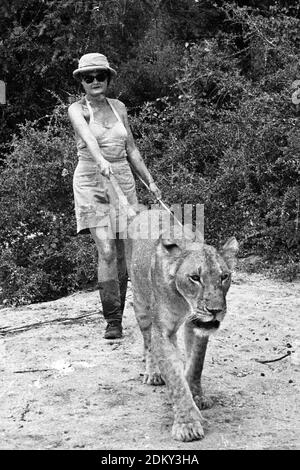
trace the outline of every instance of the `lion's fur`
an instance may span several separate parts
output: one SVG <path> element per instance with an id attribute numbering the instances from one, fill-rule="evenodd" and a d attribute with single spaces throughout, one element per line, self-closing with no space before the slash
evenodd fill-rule
<path id="1" fill-rule="evenodd" d="M 175 439 L 186 441 L 203 438 L 202 417 L 199 409 L 208 405 L 209 401 L 202 396 L 201 375 L 209 334 L 217 329 L 226 314 L 226 295 L 230 285 L 230 275 L 238 248 L 235 238 L 231 238 L 219 252 L 214 248 L 198 240 L 196 235 L 188 231 L 183 238 L 165 238 L 161 225 L 154 238 L 139 239 L 137 235 L 149 220 L 149 211 L 144 211 L 137 216 L 131 226 L 131 245 L 128 255 L 128 268 L 132 284 L 133 292 L 134 309 L 144 340 L 146 367 L 144 378 L 145 383 L 156 385 L 166 383 L 173 404 L 174 418 L 172 433 Z M 176 332 L 183 322 L 185 326 L 186 368 L 182 363 L 176 340 Z"/>

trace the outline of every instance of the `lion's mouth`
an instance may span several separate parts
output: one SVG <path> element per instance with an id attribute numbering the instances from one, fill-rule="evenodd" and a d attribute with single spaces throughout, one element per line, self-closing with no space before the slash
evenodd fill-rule
<path id="1" fill-rule="evenodd" d="M 194 319 L 192 322 L 193 325 L 197 328 L 198 328 L 206 330 L 218 329 L 220 325 L 220 321 L 216 320 L 209 321 L 205 322 L 199 319 Z"/>

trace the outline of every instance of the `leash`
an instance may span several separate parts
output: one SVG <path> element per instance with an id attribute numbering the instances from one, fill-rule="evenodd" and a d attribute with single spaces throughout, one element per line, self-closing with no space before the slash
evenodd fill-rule
<path id="1" fill-rule="evenodd" d="M 126 207 L 128 210 L 128 215 L 131 216 L 135 216 L 136 214 L 135 210 L 132 208 L 117 181 L 114 175 L 110 173 L 109 179 L 122 205 Z M 172 217 L 182 228 L 184 226 L 183 225 L 178 219 L 167 205 L 163 202 L 161 198 L 156 198 L 156 199 L 159 203 Z M 151 191 L 149 185 L 139 176 L 135 170 L 131 167 L 132 170 L 136 176 L 146 188 L 150 193 Z"/>
<path id="2" fill-rule="evenodd" d="M 174 214 L 167 205 L 163 202 L 161 198 L 156 198 L 157 200 L 160 204 L 173 218 L 182 228 L 183 226 L 183 225 Z M 133 170 L 135 174 L 142 183 L 147 189 L 150 193 L 151 192 L 150 188 L 146 182 Z"/>
<path id="3" fill-rule="evenodd" d="M 112 173 L 109 177 L 109 179 L 118 197 L 121 204 L 126 207 L 128 212 L 126 213 L 131 217 L 132 217 L 136 215 L 136 211 L 133 208 L 129 203 L 126 196 L 125 196 L 114 175 Z"/>
<path id="4" fill-rule="evenodd" d="M 174 221 L 175 221 L 182 227 L 183 231 L 185 231 L 185 227 L 184 226 L 178 219 L 170 209 L 162 200 L 161 198 L 156 198 L 157 200 L 164 209 L 172 216 Z M 150 188 L 146 182 L 137 174 L 135 170 L 131 167 L 133 171 L 137 177 L 146 188 L 150 191 Z M 195 233 L 195 234 L 198 238 L 199 236 L 199 240 L 204 240 L 203 236 L 196 228 Z"/>

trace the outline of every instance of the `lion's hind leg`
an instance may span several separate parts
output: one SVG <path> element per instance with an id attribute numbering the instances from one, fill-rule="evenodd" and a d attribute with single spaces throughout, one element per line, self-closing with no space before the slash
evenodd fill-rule
<path id="1" fill-rule="evenodd" d="M 162 377 L 156 362 L 152 349 L 151 339 L 152 333 L 152 329 L 151 308 L 150 304 L 142 298 L 134 294 L 134 309 L 137 321 L 140 329 L 143 336 L 144 344 L 144 348 L 145 370 L 143 382 L 150 385 L 163 385 L 164 381 Z"/>

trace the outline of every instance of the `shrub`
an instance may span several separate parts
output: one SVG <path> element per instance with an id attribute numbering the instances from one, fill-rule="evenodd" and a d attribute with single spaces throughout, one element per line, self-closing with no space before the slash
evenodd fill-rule
<path id="1" fill-rule="evenodd" d="M 90 238 L 85 236 L 77 237 L 73 204 L 72 177 L 77 158 L 72 134 L 66 119 L 66 106 L 61 104 L 55 110 L 47 129 L 38 129 L 38 123 L 28 122 L 20 128 L 20 136 L 14 138 L 11 151 L 0 177 L 0 189 L 1 197 L 0 208 L 2 216 L 0 223 L 0 244 L 2 249 L 0 258 L 1 286 L 0 301 L 17 304 L 56 298 L 96 281 L 96 250 Z"/>
<path id="2" fill-rule="evenodd" d="M 119 68 L 122 79 L 115 91 L 133 106 L 131 121 L 136 141 L 147 165 L 162 191 L 164 202 L 169 203 L 205 204 L 205 235 L 208 242 L 218 244 L 229 236 L 236 235 L 242 246 L 241 256 L 254 252 L 263 256 L 263 265 L 276 261 L 274 272 L 292 280 L 299 271 L 300 145 L 297 111 L 291 100 L 293 81 L 298 78 L 297 31 L 299 20 L 277 12 L 261 14 L 232 4 L 224 4 L 229 30 L 193 44 L 175 44 L 158 35 L 152 43 L 151 29 L 139 45 L 140 63 L 131 58 Z M 43 300 L 60 296 L 96 281 L 96 250 L 90 237 L 76 238 L 72 188 L 72 177 L 76 162 L 73 134 L 66 113 L 66 104 L 60 103 L 56 107 L 46 128 L 41 128 L 39 122 L 25 122 L 12 142 L 11 151 L 0 174 L 0 237 L 1 301 L 16 303 Z M 138 182 L 139 200 L 146 204 L 154 201 Z M 139 108 L 135 108 L 141 99 L 148 100 Z"/>
<path id="3" fill-rule="evenodd" d="M 299 192 L 300 170 L 298 154 L 300 149 L 296 114 L 291 99 L 291 91 L 296 55 L 281 72 L 281 76 L 286 78 L 277 89 L 265 92 L 265 80 L 254 85 L 251 78 L 241 75 L 238 62 L 233 61 L 221 40 L 221 44 L 211 41 L 211 55 L 206 52 L 206 45 L 191 47 L 186 58 L 186 66 L 178 80 L 177 89 L 178 99 L 169 98 L 146 104 L 134 122 L 134 126 L 139 146 L 145 155 L 148 164 L 163 190 L 163 198 L 168 202 L 205 203 L 205 224 L 207 240 L 216 243 L 234 233 L 242 243 L 242 254 L 256 250 L 271 259 L 292 257 L 295 266 L 299 266 Z"/>

